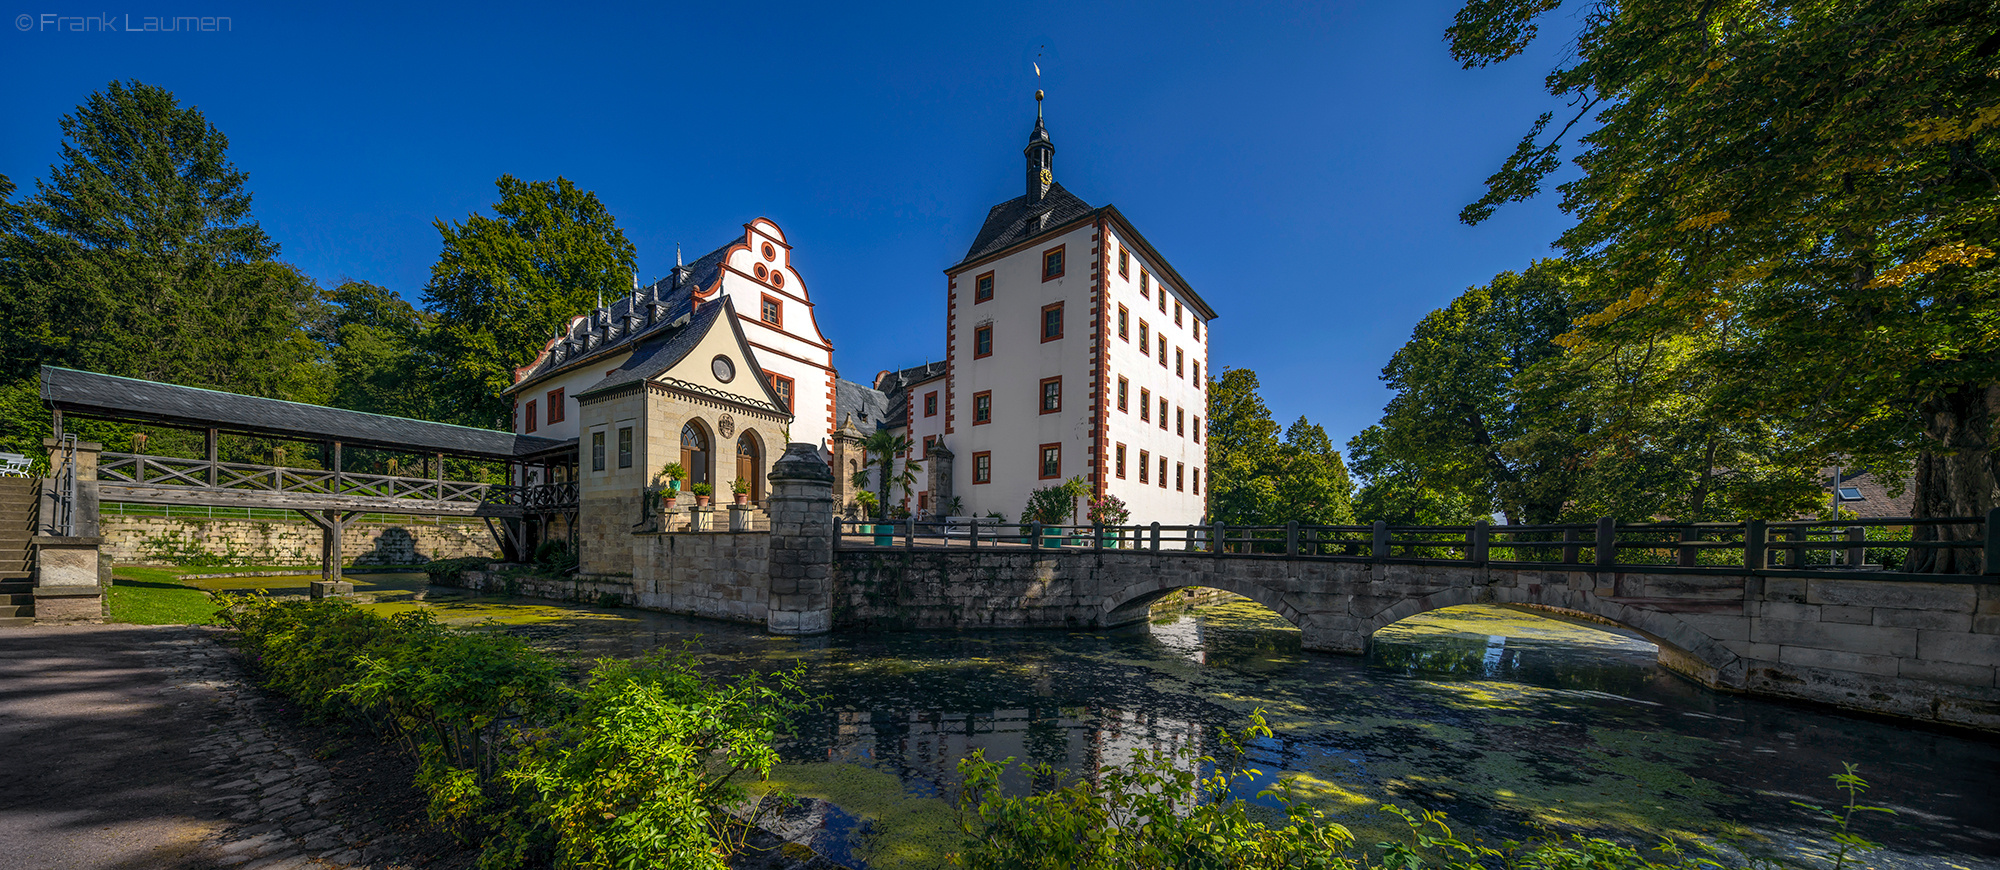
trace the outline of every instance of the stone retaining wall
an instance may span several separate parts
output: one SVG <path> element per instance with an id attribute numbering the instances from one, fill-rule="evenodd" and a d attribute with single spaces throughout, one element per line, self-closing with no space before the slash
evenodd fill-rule
<path id="1" fill-rule="evenodd" d="M 212 519 L 104 514 L 99 519 L 103 555 L 118 564 L 173 564 L 206 555 L 228 558 L 233 564 L 317 564 L 320 559 L 321 530 L 306 521 Z M 343 535 L 343 560 L 349 564 L 415 564 L 437 559 L 499 556 L 492 535 L 483 524 L 415 521 L 406 524 L 355 522 Z"/>

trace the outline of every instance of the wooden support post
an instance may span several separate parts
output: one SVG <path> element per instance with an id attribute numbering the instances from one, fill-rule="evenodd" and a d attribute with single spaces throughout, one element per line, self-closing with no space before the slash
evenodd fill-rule
<path id="1" fill-rule="evenodd" d="M 1846 549 L 1844 559 L 1845 567 L 1858 568 L 1866 563 L 1865 530 L 1860 527 L 1847 527 L 1844 532 L 1844 537 L 1849 545 Z M 1991 532 L 1991 525 L 1989 519 L 1989 543 Z M 1991 556 L 1988 556 L 1988 565 L 1991 566 Z"/>
<path id="2" fill-rule="evenodd" d="M 1744 552 L 1744 567 L 1750 571 L 1762 570 L 1768 567 L 1766 548 L 1767 539 L 1766 524 L 1765 520 L 1751 520 L 1745 523 Z"/>
<path id="3" fill-rule="evenodd" d="M 1579 541 L 1576 528 L 1565 528 L 1563 532 L 1562 564 L 1576 564 L 1580 557 Z"/>
<path id="4" fill-rule="evenodd" d="M 1617 548 L 1615 520 L 1610 517 L 1601 517 L 1597 519 L 1594 546 L 1596 567 L 1600 569 L 1608 569 L 1615 565 L 1617 560 Z"/>
<path id="5" fill-rule="evenodd" d="M 1150 548 L 1152 552 L 1156 553 L 1160 551 L 1161 537 L 1161 524 L 1155 520 L 1150 527 Z"/>
<path id="6" fill-rule="evenodd" d="M 1031 536 L 1030 541 L 1031 551 L 1038 551 L 1041 549 L 1042 535 L 1042 525 L 1038 520 L 1030 525 L 1030 532 Z"/>
<path id="7" fill-rule="evenodd" d="M 434 455 L 435 466 L 433 475 L 434 499 L 442 500 L 444 496 L 443 491 L 443 476 L 444 454 L 440 452 Z M 642 499 L 650 505 L 651 499 Z"/>
<path id="8" fill-rule="evenodd" d="M 1488 560 L 1490 537 L 1490 522 L 1485 520 L 1479 520 L 1473 524 L 1469 537 L 1469 545 L 1467 549 L 1467 560 L 1476 564 L 1485 564 Z"/>
<path id="9" fill-rule="evenodd" d="M 1371 558 L 1378 560 L 1387 559 L 1390 553 L 1390 538 L 1387 524 L 1385 520 L 1377 520 L 1372 523 L 1371 530 Z"/>
<path id="10" fill-rule="evenodd" d="M 1288 559 L 1296 557 L 1299 553 L 1299 525 L 1295 519 L 1287 522 L 1286 531 L 1286 555 Z"/>
<path id="11" fill-rule="evenodd" d="M 1679 536 L 1679 540 L 1684 546 L 1677 548 L 1677 566 L 1682 567 L 1694 567 L 1697 563 L 1697 548 L 1684 545 L 1699 540 L 1699 531 L 1691 526 L 1681 529 Z"/>
<path id="12" fill-rule="evenodd" d="M 1213 554 L 1218 558 L 1226 554 L 1227 527 L 1222 522 L 1214 522 L 1210 531 L 1210 544 Z"/>
<path id="13" fill-rule="evenodd" d="M 207 428 L 205 435 L 205 454 L 208 465 L 206 471 L 206 482 L 209 487 L 215 487 L 218 483 L 219 431 L 215 428 Z"/>
<path id="14" fill-rule="evenodd" d="M 1103 550 L 1103 544 L 1104 526 L 1100 523 L 1094 522 L 1092 526 L 1093 551 L 1101 554 Z"/>
<path id="15" fill-rule="evenodd" d="M 913 515 L 905 520 L 904 535 L 904 547 L 906 551 L 913 550 L 915 526 L 916 521 Z"/>

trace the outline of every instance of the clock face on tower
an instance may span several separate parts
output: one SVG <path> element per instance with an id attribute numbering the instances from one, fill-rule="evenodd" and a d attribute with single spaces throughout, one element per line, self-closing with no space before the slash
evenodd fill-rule
<path id="1" fill-rule="evenodd" d="M 1048 184 L 1052 183 L 1052 173 L 1050 169 L 1045 168 L 1040 171 L 1039 177 L 1042 184 Z"/>

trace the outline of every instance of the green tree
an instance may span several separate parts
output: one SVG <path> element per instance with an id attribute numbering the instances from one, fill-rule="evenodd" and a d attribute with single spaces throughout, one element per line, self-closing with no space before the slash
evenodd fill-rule
<path id="1" fill-rule="evenodd" d="M 2000 259 L 1999 176 L 2000 52 L 1990 5 L 1976 0 L 1864 0 L 1850 3 L 1630 1 L 1592 5 L 1547 88 L 1578 111 L 1555 136 L 1544 135 L 1553 116 L 1544 114 L 1461 217 L 1476 224 L 1502 203 L 1533 197 L 1558 163 L 1567 130 L 1586 117 L 1598 125 L 1581 136 L 1580 177 L 1562 186 L 1563 206 L 1579 220 L 1558 242 L 1572 254 L 1593 256 L 1605 276 L 1592 290 L 1603 310 L 1578 322 L 1570 346 L 1585 349 L 1629 341 L 1624 322 L 1739 322 L 1746 340 L 1708 351 L 1717 413 L 1757 416 L 1826 452 L 1886 471 L 1915 465 L 1918 516 L 1980 516 L 2000 499 Z M 1478 0 L 1466 4 L 1448 33 L 1454 57 L 1470 68 L 1504 60 L 1522 51 L 1560 0 Z M 1939 571 L 1979 571 L 1976 550 L 1921 551 L 1916 566 Z M 1973 527 L 1943 527 L 1944 537 L 1967 538 Z"/>
<path id="2" fill-rule="evenodd" d="M 433 414 L 435 398 L 419 368 L 422 361 L 419 353 L 431 319 L 393 292 L 374 284 L 349 280 L 325 295 L 326 311 L 315 329 L 315 337 L 325 345 L 334 371 L 332 404 L 338 407 L 413 418 L 428 418 Z"/>
<path id="3" fill-rule="evenodd" d="M 1426 478 L 1424 468 L 1405 461 L 1402 454 L 1386 448 L 1387 433 L 1380 423 L 1364 430 L 1348 442 L 1354 472 L 1363 482 L 1354 499 L 1354 513 L 1358 522 L 1369 523 L 1380 520 L 1394 525 L 1465 525 L 1491 515 L 1461 488 L 1439 484 Z"/>
<path id="4" fill-rule="evenodd" d="M 6 206 L 0 232 L 0 383 L 10 408 L 35 390 L 31 377 L 42 363 L 293 400 L 322 401 L 330 387 L 323 359 L 303 327 L 317 289 L 302 274 L 274 259 L 279 250 L 253 218 L 246 176 L 227 159 L 227 138 L 195 108 L 183 106 L 165 89 L 133 81 L 112 83 L 58 122 L 63 136 L 58 162 L 30 197 Z M 16 448 L 35 442 L 48 431 L 42 414 L 8 419 L 3 437 Z"/>
<path id="5" fill-rule="evenodd" d="M 1254 370 L 1230 368 L 1209 382 L 1208 459 L 1208 509 L 1210 520 L 1235 525 L 1277 525 L 1292 521 L 1310 524 L 1344 524 L 1352 522 L 1352 485 L 1340 453 L 1333 448 L 1323 429 L 1301 416 L 1280 438 L 1278 427 L 1259 393 L 1260 385 Z"/>
<path id="6" fill-rule="evenodd" d="M 900 484 L 906 496 L 915 485 L 921 465 L 906 456 L 898 471 L 897 457 L 908 453 L 914 445 L 907 436 L 896 434 L 886 429 L 878 429 L 858 442 L 864 453 L 864 470 L 871 468 L 875 471 L 874 478 L 880 490 L 878 504 L 881 519 L 887 519 L 890 508 L 889 494 L 892 484 Z"/>
<path id="7" fill-rule="evenodd" d="M 532 361 L 550 337 L 573 317 L 591 310 L 599 299 L 628 295 L 636 268 L 636 251 L 594 193 L 580 189 L 565 178 L 531 183 L 504 174 L 496 183 L 500 195 L 493 217 L 475 213 L 461 223 L 434 222 L 444 244 L 425 291 L 424 305 L 436 319 L 425 344 L 425 361 L 439 399 L 439 418 L 467 425 L 490 426 L 511 413 L 500 392 L 513 384 L 513 370 Z"/>

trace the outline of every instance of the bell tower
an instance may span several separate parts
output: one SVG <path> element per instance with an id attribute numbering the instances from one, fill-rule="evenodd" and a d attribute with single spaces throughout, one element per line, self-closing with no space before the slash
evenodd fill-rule
<path id="1" fill-rule="evenodd" d="M 1044 200 L 1053 181 L 1052 162 L 1054 149 L 1043 122 L 1041 104 L 1044 97 L 1043 91 L 1039 89 L 1034 93 L 1037 106 L 1037 118 L 1027 146 L 1024 150 L 1026 158 L 1026 194 L 1030 204 L 1039 204 Z"/>

